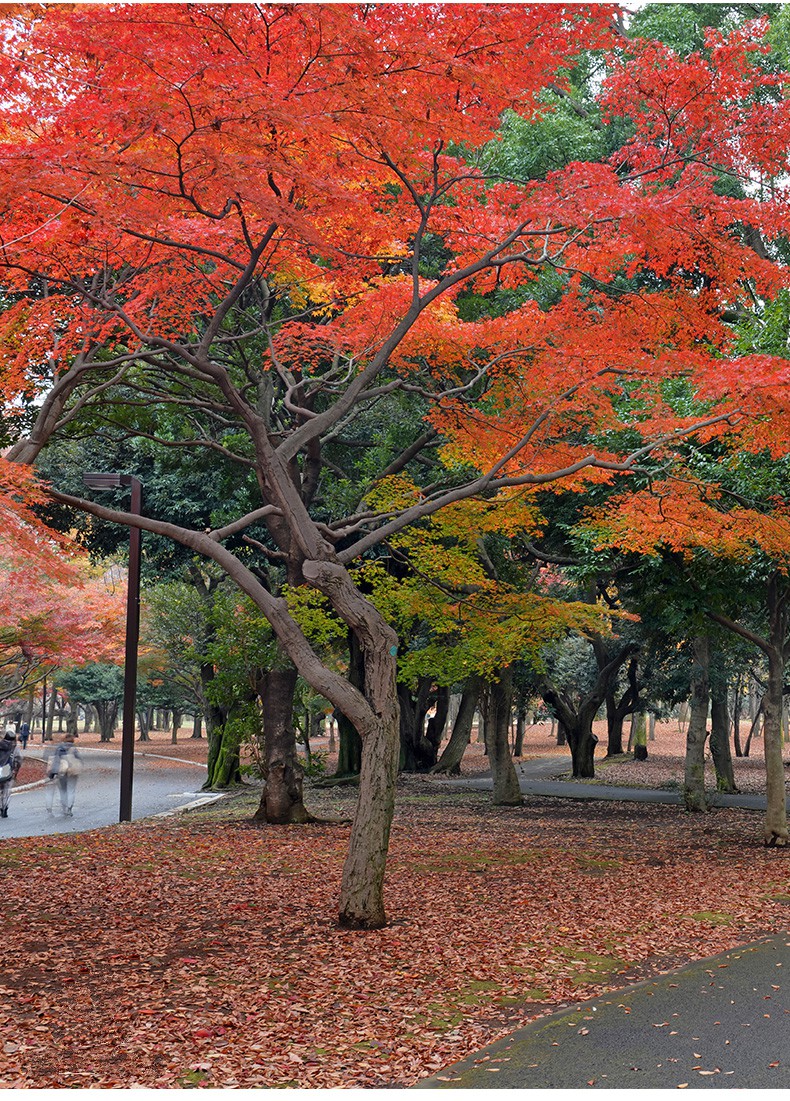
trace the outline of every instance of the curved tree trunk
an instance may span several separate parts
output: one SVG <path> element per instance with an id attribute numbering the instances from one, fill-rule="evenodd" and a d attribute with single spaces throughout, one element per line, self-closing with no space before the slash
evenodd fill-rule
<path id="1" fill-rule="evenodd" d="M 446 773 L 450 775 L 459 775 L 462 758 L 470 740 L 473 721 L 480 693 L 481 684 L 478 677 L 472 676 L 465 683 L 459 708 L 450 738 L 436 765 L 430 770 L 434 773 Z"/>
<path id="2" fill-rule="evenodd" d="M 303 771 L 298 759 L 293 719 L 294 698 L 298 674 L 292 664 L 268 670 L 261 677 L 260 692 L 263 709 L 263 739 L 265 770 L 265 782 L 255 820 L 276 824 L 292 824 L 308 822 L 311 817 L 303 804 Z"/>
<path id="3" fill-rule="evenodd" d="M 486 716 L 486 725 L 488 754 L 493 776 L 493 805 L 515 806 L 523 803 L 518 778 L 510 751 L 509 739 L 513 686 L 513 668 L 509 666 L 502 669 L 499 680 L 488 685 L 488 704 Z"/>
<path id="4" fill-rule="evenodd" d="M 378 720 L 363 736 L 359 792 L 341 884 L 339 921 L 342 926 L 352 928 L 380 928 L 386 924 L 383 896 L 383 882 L 394 804 L 400 745 L 400 723 L 396 679 L 395 634 L 382 619 L 376 647 L 367 647 L 365 653 L 365 694 Z"/>
<path id="5" fill-rule="evenodd" d="M 581 779 L 594 778 L 594 753 L 599 740 L 592 730 L 592 719 L 581 715 L 576 722 L 565 727 L 567 740 L 571 752 L 573 777 Z"/>
<path id="6" fill-rule="evenodd" d="M 704 778 L 704 754 L 707 737 L 707 723 L 710 698 L 709 684 L 710 648 L 708 635 L 694 637 L 693 644 L 693 661 L 691 683 L 690 717 L 687 730 L 684 783 L 684 800 L 687 811 L 706 811 Z"/>
<path id="7" fill-rule="evenodd" d="M 576 710 L 555 688 L 547 688 L 544 692 L 544 700 L 556 712 L 558 727 L 558 744 L 563 744 L 560 740 L 560 733 L 570 749 L 572 762 L 572 774 L 574 778 L 594 778 L 594 753 L 598 740 L 592 729 L 592 723 L 597 709 L 593 706 L 583 706 Z"/>

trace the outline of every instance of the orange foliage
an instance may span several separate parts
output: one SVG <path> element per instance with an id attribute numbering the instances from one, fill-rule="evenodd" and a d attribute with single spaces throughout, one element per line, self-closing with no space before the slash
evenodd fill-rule
<path id="1" fill-rule="evenodd" d="M 764 66 L 766 22 L 748 24 L 728 38 L 712 33 L 706 56 L 679 57 L 661 43 L 616 40 L 607 5 L 166 5 L 51 6 L 36 17 L 7 16 L 0 74 L 4 111 L 0 129 L 0 211 L 3 221 L 2 276 L 19 301 L 2 318 L 0 376 L 9 402 L 34 394 L 44 362 L 62 379 L 80 352 L 130 358 L 143 347 L 169 352 L 168 369 L 193 384 L 191 335 L 207 329 L 229 287 L 261 290 L 305 314 L 270 326 L 262 366 L 336 401 L 372 363 L 368 385 L 418 386 L 450 467 L 488 472 L 507 483 L 563 477 L 570 487 L 609 479 L 624 453 L 616 434 L 631 430 L 643 444 L 689 432 L 701 418 L 676 409 L 663 392 L 666 380 L 684 378 L 715 417 L 702 440 L 740 423 L 744 448 L 790 447 L 788 367 L 772 357 L 738 357 L 722 312 L 778 291 L 788 272 L 749 242 L 744 226 L 772 235 L 786 234 L 790 108 L 781 93 L 785 76 Z M 484 161 L 465 154 L 495 139 L 503 110 L 512 108 L 531 118 L 548 109 L 545 93 L 582 48 L 609 49 L 602 103 L 611 116 L 628 116 L 634 135 L 607 163 L 579 163 L 522 183 L 487 178 Z M 530 301 L 499 317 L 461 321 L 457 293 L 530 285 L 548 265 L 566 279 L 560 299 L 544 310 Z M 771 176 L 770 195 L 733 199 L 714 188 L 720 167 L 745 177 Z M 447 258 L 442 279 L 419 278 L 413 243 L 427 232 L 440 240 Z M 312 409 L 284 424 L 305 436 Z M 643 289 L 620 294 L 622 280 L 638 276 Z M 205 361 L 200 368 L 215 380 L 222 369 Z"/>
<path id="2" fill-rule="evenodd" d="M 86 563 L 58 558 L 51 549 L 45 558 L 20 554 L 20 548 L 5 535 L 0 538 L 0 696 L 18 695 L 49 669 L 96 661 L 118 663 L 122 660 L 125 616 L 125 585 L 109 585 Z"/>
<path id="3" fill-rule="evenodd" d="M 586 526 L 600 534 L 603 545 L 615 545 L 625 551 L 654 556 L 663 548 L 692 557 L 695 551 L 703 549 L 718 557 L 746 561 L 758 551 L 764 552 L 786 571 L 790 566 L 790 510 L 781 504 L 771 514 L 737 505 L 715 485 L 691 480 L 656 481 L 650 489 L 631 493 L 619 499 L 617 503 L 591 513 Z"/>

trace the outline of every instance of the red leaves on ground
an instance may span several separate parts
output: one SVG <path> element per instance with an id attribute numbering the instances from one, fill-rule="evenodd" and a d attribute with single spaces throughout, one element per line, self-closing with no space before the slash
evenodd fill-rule
<path id="1" fill-rule="evenodd" d="M 11 1087 L 403 1087 L 475 1050 L 511 1028 L 560 1004 L 729 947 L 786 925 L 786 907 L 770 898 L 786 893 L 787 873 L 782 855 L 742 841 L 756 832 L 754 816 L 733 810 L 691 819 L 676 807 L 610 805 L 593 808 L 542 800 L 515 811 L 491 808 L 486 795 L 440 794 L 427 782 L 411 781 L 404 786 L 393 833 L 387 891 L 390 926 L 377 932 L 348 932 L 335 925 L 335 899 L 349 826 L 267 827 L 186 819 L 64 837 L 7 841 L 3 847 L 5 915 L 15 943 L 4 957 L 0 1022 L 7 1047 L 0 1054 L 0 1086 Z M 349 794 L 323 795 L 325 813 L 348 813 Z"/>

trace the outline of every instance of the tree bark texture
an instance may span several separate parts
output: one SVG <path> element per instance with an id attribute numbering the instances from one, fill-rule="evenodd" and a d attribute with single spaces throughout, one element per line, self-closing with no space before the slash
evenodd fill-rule
<path id="1" fill-rule="evenodd" d="M 462 759 L 471 737 L 472 726 L 481 688 L 480 678 L 472 675 L 465 683 L 458 711 L 449 740 L 436 765 L 430 770 L 435 773 L 445 773 L 449 775 L 459 775 Z"/>
<path id="2" fill-rule="evenodd" d="M 93 705 L 98 721 L 100 733 L 100 742 L 107 742 L 113 739 L 117 719 L 118 709 L 118 701 L 98 701 Z"/>
<path id="3" fill-rule="evenodd" d="M 493 776 L 493 805 L 515 806 L 522 805 L 523 799 L 509 744 L 510 721 L 513 691 L 513 677 L 512 666 L 501 669 L 500 680 L 490 683 L 487 690 L 488 704 L 486 711 L 487 749 Z"/>
<path id="4" fill-rule="evenodd" d="M 342 879 L 339 918 L 341 926 L 352 928 L 380 928 L 386 924 L 383 894 L 383 883 L 392 817 L 394 812 L 395 789 L 400 749 L 400 721 L 397 695 L 394 632 L 382 621 L 381 639 L 378 646 L 365 648 L 365 694 L 375 711 L 377 720 L 365 733 L 363 739 L 359 792 Z"/>
<path id="5" fill-rule="evenodd" d="M 298 674 L 292 665 L 266 670 L 261 677 L 260 690 L 263 712 L 263 743 L 265 774 L 264 786 L 259 807 L 254 819 L 274 824 L 295 824 L 307 822 L 311 818 L 303 803 L 303 771 L 298 759 L 293 719 L 294 699 Z"/>
<path id="6" fill-rule="evenodd" d="M 711 686 L 711 726 L 710 745 L 716 774 L 717 790 L 724 793 L 735 793 L 737 789 L 735 782 L 732 753 L 729 736 L 728 685 L 717 677 L 712 677 Z"/>
<path id="7" fill-rule="evenodd" d="M 632 658 L 628 667 L 628 685 L 619 702 L 616 697 L 614 681 L 610 682 L 605 698 L 607 718 L 607 757 L 623 754 L 623 728 L 625 718 L 639 706 L 639 693 L 637 675 L 638 664 L 636 658 Z M 599 668 L 603 667 L 599 661 Z"/>
<path id="8" fill-rule="evenodd" d="M 435 690 L 434 713 L 427 720 L 425 732 L 425 738 L 431 749 L 431 770 L 436 763 L 439 750 L 447 723 L 450 705 L 450 689 L 445 686 L 440 686 Z"/>
<path id="9" fill-rule="evenodd" d="M 356 727 L 341 711 L 336 709 L 335 714 L 338 726 L 339 745 L 338 760 L 335 776 L 341 778 L 360 775 L 362 756 L 362 741 Z M 365 675 L 363 651 L 353 633 L 349 633 L 348 643 L 349 651 L 348 679 L 350 684 L 363 691 Z"/>
<path id="10" fill-rule="evenodd" d="M 684 782 L 684 800 L 687 811 L 703 811 L 707 810 L 705 794 L 704 758 L 710 697 L 710 641 L 708 635 L 697 635 L 693 641 L 693 658 L 691 682 L 690 716 L 686 736 L 686 748 Z"/>
<path id="11" fill-rule="evenodd" d="M 768 662 L 768 682 L 762 705 L 764 750 L 766 774 L 766 813 L 764 823 L 764 843 L 769 847 L 786 847 L 789 839 L 786 808 L 785 773 L 783 759 L 782 728 L 782 714 L 785 662 L 785 648 L 788 644 L 788 601 L 790 594 L 787 581 L 776 572 L 769 583 L 767 598 L 770 627 L 770 645 L 767 650 Z"/>
<path id="12" fill-rule="evenodd" d="M 425 738 L 425 725 L 430 697 L 431 684 L 429 678 L 421 678 L 415 693 L 402 683 L 398 684 L 398 696 L 400 708 L 400 738 L 401 742 L 400 761 L 400 769 L 405 772 L 418 773 L 428 772 L 436 761 L 436 754 L 434 748 Z"/>

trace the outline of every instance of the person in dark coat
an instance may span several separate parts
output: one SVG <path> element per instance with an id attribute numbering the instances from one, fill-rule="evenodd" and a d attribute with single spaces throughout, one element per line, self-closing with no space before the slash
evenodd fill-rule
<path id="1" fill-rule="evenodd" d="M 3 737 L 0 741 L 0 818 L 8 818 L 8 807 L 12 786 L 22 764 L 23 756 L 18 744 L 15 729 L 11 726 L 7 726 Z"/>

